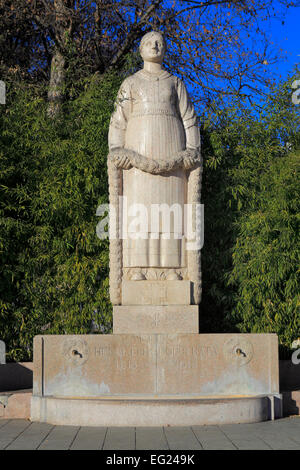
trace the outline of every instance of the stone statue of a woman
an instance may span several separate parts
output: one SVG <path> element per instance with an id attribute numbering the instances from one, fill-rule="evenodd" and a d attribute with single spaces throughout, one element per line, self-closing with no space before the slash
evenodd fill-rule
<path id="1" fill-rule="evenodd" d="M 163 204 L 170 208 L 179 207 L 184 215 L 184 205 L 200 203 L 201 164 L 200 151 L 200 135 L 195 112 L 183 82 L 162 68 L 166 45 L 163 36 L 158 32 L 149 32 L 141 39 L 140 53 L 144 61 L 144 68 L 133 75 L 125 79 L 119 90 L 115 111 L 112 115 L 109 132 L 109 148 L 110 152 L 108 160 L 110 195 L 110 202 L 121 212 L 120 196 L 125 196 L 127 208 L 140 207 L 146 208 L 150 222 L 151 210 Z M 125 236 L 118 236 L 110 241 L 110 296 L 113 304 L 121 304 L 121 284 L 123 279 L 136 280 L 190 280 L 193 284 L 193 303 L 198 304 L 201 296 L 200 255 L 199 250 L 186 250 L 185 222 L 184 217 L 171 217 L 171 227 L 165 227 L 163 216 L 154 229 L 150 224 L 136 236 L 129 220 L 130 209 L 120 222 L 126 227 Z"/>

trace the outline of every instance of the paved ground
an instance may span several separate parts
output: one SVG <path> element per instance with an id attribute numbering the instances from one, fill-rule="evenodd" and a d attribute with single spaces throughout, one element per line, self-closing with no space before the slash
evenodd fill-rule
<path id="1" fill-rule="evenodd" d="M 207 426 L 152 428 L 83 427 L 69 426 L 56 426 L 40 423 L 31 423 L 26 420 L 0 420 L 0 449 L 15 450 L 30 450 L 34 449 L 45 450 L 131 450 L 221 450 L 250 450 L 300 450 L 300 417 L 292 417 L 269 422 L 251 424 L 212 426 Z"/>

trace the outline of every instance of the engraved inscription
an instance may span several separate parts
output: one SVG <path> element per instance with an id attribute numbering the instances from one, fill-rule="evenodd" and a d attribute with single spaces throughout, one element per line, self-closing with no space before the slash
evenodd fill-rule
<path id="1" fill-rule="evenodd" d="M 187 356 L 192 357 L 199 360 L 205 360 L 219 357 L 219 351 L 217 346 L 194 346 L 166 345 L 165 347 L 160 349 L 159 354 L 163 356 L 175 357 L 178 356 Z"/>
<path id="2" fill-rule="evenodd" d="M 145 303 L 148 304 L 158 304 L 156 303 L 162 304 L 166 301 L 167 297 L 167 287 L 164 285 L 158 286 L 151 283 L 150 284 L 149 286 L 144 286 L 144 292 L 143 294 Z"/>
<path id="3" fill-rule="evenodd" d="M 159 313 L 156 312 L 154 315 L 154 317 L 152 319 L 152 325 L 150 326 L 157 328 L 159 326 L 160 322 Z"/>
<path id="4" fill-rule="evenodd" d="M 167 297 L 167 289 L 165 285 L 161 286 L 159 286 L 159 290 L 158 294 L 159 298 L 159 302 L 162 304 L 166 301 Z"/>
<path id="5" fill-rule="evenodd" d="M 210 374 L 207 369 L 209 361 L 214 361 L 218 360 L 220 356 L 219 349 L 216 345 L 201 346 L 199 345 L 181 345 L 167 344 L 158 349 L 158 354 L 162 363 L 167 362 L 172 363 L 172 368 L 177 370 L 181 373 L 189 372 L 196 373 L 198 378 L 206 377 Z"/>
<path id="6" fill-rule="evenodd" d="M 142 362 L 148 355 L 148 349 L 140 345 L 132 346 L 130 348 L 126 347 L 117 348 L 115 351 L 116 359 L 116 368 L 119 370 L 135 370 L 142 365 L 140 361 L 142 358 Z"/>
<path id="7" fill-rule="evenodd" d="M 104 357 L 112 356 L 113 352 L 111 348 L 109 347 L 95 347 L 94 350 L 94 354 L 97 358 L 97 356 Z"/>
<path id="8" fill-rule="evenodd" d="M 117 358 L 116 363 L 116 368 L 119 370 L 135 370 L 138 368 L 138 364 L 136 360 L 134 360 L 126 358 Z"/>
<path id="9" fill-rule="evenodd" d="M 125 345 L 123 346 L 112 347 L 98 346 L 94 348 L 94 355 L 98 358 L 103 358 L 104 362 L 106 358 L 110 358 L 113 363 L 109 367 L 115 367 L 118 371 L 134 370 L 138 369 L 141 365 L 141 361 L 146 360 L 149 354 L 148 348 L 141 343 L 141 340 L 137 340 L 137 344 L 129 347 Z M 103 368 L 105 362 L 101 364 Z"/>
<path id="10" fill-rule="evenodd" d="M 192 369 L 196 367 L 198 367 L 197 361 L 187 360 L 178 360 L 180 361 L 175 361 L 174 364 L 175 367 L 181 370 L 188 370 Z"/>
<path id="11" fill-rule="evenodd" d="M 137 346 L 133 346 L 130 348 L 125 347 L 121 348 L 116 348 L 115 352 L 116 356 L 125 357 L 129 357 L 146 356 L 148 352 L 147 348 Z"/>

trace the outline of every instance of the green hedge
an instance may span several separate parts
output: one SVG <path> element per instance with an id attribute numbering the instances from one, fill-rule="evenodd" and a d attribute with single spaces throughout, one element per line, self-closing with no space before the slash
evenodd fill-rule
<path id="1" fill-rule="evenodd" d="M 99 239 L 96 235 L 96 226 L 99 221 L 96 211 L 99 204 L 108 202 L 108 191 L 106 166 L 108 126 L 116 92 L 121 78 L 111 75 L 104 78 L 96 78 L 86 83 L 85 89 L 77 99 L 65 105 L 63 116 L 55 123 L 48 119 L 45 100 L 39 95 L 40 90 L 27 89 L 22 86 L 11 86 L 8 91 L 8 104 L 1 117 L 2 134 L 1 147 L 1 238 L 0 325 L 0 336 L 7 344 L 9 358 L 16 360 L 26 360 L 31 358 L 33 336 L 42 333 L 48 334 L 89 333 L 92 325 L 101 332 L 109 332 L 111 328 L 111 306 L 108 293 L 108 241 Z"/>
<path id="2" fill-rule="evenodd" d="M 241 111 L 241 102 L 207 116 L 204 125 L 204 143 L 205 169 L 202 195 L 205 206 L 205 241 L 202 254 L 203 266 L 203 299 L 201 307 L 201 321 L 203 331 L 275 332 L 279 335 L 281 357 L 290 357 L 290 346 L 292 341 L 300 336 L 299 281 L 299 163 L 300 154 L 299 108 L 292 103 L 291 96 L 292 92 L 291 83 L 295 76 L 273 90 L 265 101 L 260 103 L 260 112 L 250 108 Z"/>

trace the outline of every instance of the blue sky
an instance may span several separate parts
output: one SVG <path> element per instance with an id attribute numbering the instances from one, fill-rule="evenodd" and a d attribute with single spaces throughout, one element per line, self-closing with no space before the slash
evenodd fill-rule
<path id="1" fill-rule="evenodd" d="M 281 19 L 274 19 L 270 20 L 268 29 L 275 43 L 288 53 L 287 54 L 286 60 L 277 62 L 277 64 L 271 65 L 272 71 L 279 80 L 280 74 L 284 80 L 292 69 L 293 66 L 300 63 L 300 8 L 292 8 L 287 10 L 287 13 L 284 20 L 284 24 L 283 25 Z"/>
<path id="2" fill-rule="evenodd" d="M 264 20 L 259 16 L 264 16 L 264 10 L 257 13 L 256 22 L 259 30 L 264 31 L 267 35 L 269 40 L 273 42 L 268 49 L 267 57 L 268 61 L 265 65 L 260 68 L 260 72 L 266 72 L 264 76 L 266 78 L 275 79 L 276 84 L 280 81 L 285 81 L 292 72 L 296 64 L 300 65 L 300 37 L 299 33 L 300 29 L 300 7 L 285 8 L 282 4 L 284 0 L 271 0 L 269 11 L 271 15 L 273 6 L 273 14 L 278 15 L 268 20 Z M 247 39 L 247 33 L 240 33 L 245 46 L 251 50 L 252 47 L 259 52 L 263 52 L 265 44 L 261 35 L 255 35 L 255 30 L 256 26 L 252 26 L 253 30 L 249 31 L 250 35 Z M 256 96 L 252 89 L 246 87 L 242 90 L 255 95 L 255 99 L 260 100 L 260 92 L 269 93 L 269 85 L 263 85 L 262 82 L 250 83 L 255 86 L 258 92 Z M 190 93 L 194 96 L 194 85 L 186 82 Z M 282 56 L 274 63 L 272 63 L 272 56 L 278 56 Z M 166 4 L 173 3 L 173 0 L 165 0 Z M 260 0 L 256 0 L 256 6 L 258 6 Z M 224 15 L 227 10 L 224 5 Z M 220 82 L 222 86 L 222 78 Z"/>

